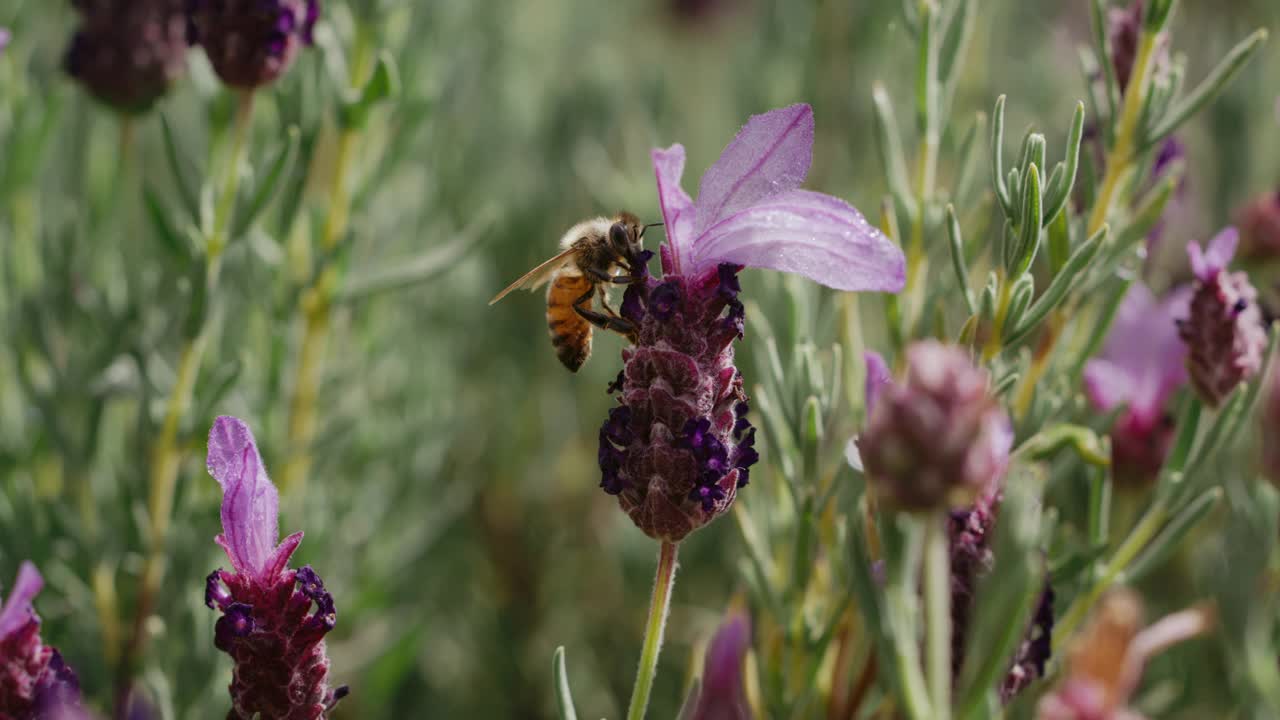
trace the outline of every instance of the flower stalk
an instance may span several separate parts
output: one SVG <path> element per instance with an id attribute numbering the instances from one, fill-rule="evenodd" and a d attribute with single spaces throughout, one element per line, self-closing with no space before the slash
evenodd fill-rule
<path id="1" fill-rule="evenodd" d="M 331 300 L 338 283 L 338 271 L 331 261 L 327 261 L 316 276 L 315 284 L 300 294 L 299 311 L 303 318 L 303 336 L 299 352 L 294 393 L 290 406 L 287 443 L 289 453 L 281 477 L 282 490 L 289 495 L 304 488 L 312 462 L 311 450 L 316 430 L 316 404 L 331 327 Z M 350 212 L 349 172 L 357 147 L 361 128 L 357 125 L 347 125 L 341 129 L 338 141 L 327 215 L 319 237 L 323 257 L 329 259 L 346 233 Z M 356 89 L 369 72 L 373 57 L 371 33 L 362 23 L 356 36 L 350 80 L 352 89 Z"/>
<path id="2" fill-rule="evenodd" d="M 926 619 L 926 678 L 934 719 L 949 720 L 951 713 L 952 657 L 951 586 L 950 553 L 947 529 L 947 513 L 937 512 L 925 517 L 924 574 L 923 578 Z"/>
<path id="3" fill-rule="evenodd" d="M 655 676 L 669 609 L 677 562 L 678 544 L 666 541 L 661 541 L 658 562 L 638 671 L 627 713 L 627 720 L 642 720 L 645 715 Z"/>
<path id="4" fill-rule="evenodd" d="M 181 352 L 175 380 L 168 399 L 160 431 L 151 453 L 148 511 L 149 515 L 148 550 L 142 573 L 133 628 L 121 657 L 118 676 L 117 702 L 127 701 L 134 666 L 145 646 L 145 624 L 153 609 L 156 595 L 163 580 L 166 562 L 166 545 L 173 507 L 175 486 L 183 458 L 183 451 L 178 437 L 181 424 L 189 409 L 208 337 L 216 322 L 216 313 L 206 313 L 201 316 Z M 211 296 L 216 289 L 220 275 L 221 257 L 226 247 L 241 173 L 239 167 L 247 147 L 253 107 L 253 92 L 239 91 L 231 145 L 211 229 L 206 240 L 205 297 Z"/>

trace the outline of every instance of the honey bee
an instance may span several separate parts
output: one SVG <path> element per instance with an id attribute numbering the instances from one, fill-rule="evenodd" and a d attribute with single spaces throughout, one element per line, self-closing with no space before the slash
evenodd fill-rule
<path id="1" fill-rule="evenodd" d="M 612 284 L 629 284 L 639 279 L 638 269 L 643 265 L 642 237 L 649 225 L 642 225 L 636 216 L 627 212 L 621 212 L 612 218 L 599 217 L 580 222 L 568 230 L 560 241 L 561 252 L 531 270 L 496 295 L 488 304 L 493 305 L 515 289 L 534 290 L 548 282 L 546 316 L 550 337 L 559 359 L 570 371 L 575 372 L 585 363 L 591 352 L 593 326 L 617 332 L 634 340 L 636 331 L 634 324 L 618 315 L 608 304 L 607 291 Z M 594 309 L 593 301 L 598 296 L 603 312 Z"/>

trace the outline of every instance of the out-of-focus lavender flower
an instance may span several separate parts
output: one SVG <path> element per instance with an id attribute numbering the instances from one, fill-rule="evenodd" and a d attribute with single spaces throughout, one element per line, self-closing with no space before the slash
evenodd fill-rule
<path id="1" fill-rule="evenodd" d="M 320 14 L 320 0 L 188 0 L 188 38 L 191 43 L 203 46 L 212 66 L 225 84 L 242 89 L 252 89 L 271 83 L 283 75 L 295 58 L 301 47 L 313 45 L 313 31 Z"/>
<path id="2" fill-rule="evenodd" d="M 642 279 L 629 285 L 621 307 L 622 316 L 636 327 L 636 345 L 623 351 L 623 379 L 609 388 L 621 394 L 600 432 L 599 462 L 604 491 L 613 494 L 638 527 L 654 538 L 675 543 L 727 510 L 758 458 L 742 378 L 734 362 L 733 342 L 743 336 L 745 315 L 737 273 L 745 266 L 795 272 L 836 289 L 898 291 L 904 284 L 905 262 L 901 251 L 845 202 L 827 195 L 798 189 L 812 160 L 813 116 L 808 105 L 795 105 L 751 118 L 703 177 L 696 204 L 680 187 L 685 151 L 680 145 L 652 152 L 667 241 L 661 248 L 662 280 L 649 277 L 643 267 L 634 268 Z"/>
<path id="3" fill-rule="evenodd" d="M 1226 268 L 1236 250 L 1238 235 L 1235 228 L 1227 228 L 1218 234 L 1203 251 L 1197 243 L 1188 244 L 1188 253 L 1195 280 L 1188 318 L 1179 324 L 1179 335 L 1188 348 L 1187 366 L 1193 386 L 1206 404 L 1214 408 L 1241 382 L 1250 378 L 1260 369 L 1267 340 L 1255 290 L 1244 272 L 1229 273 Z"/>
<path id="4" fill-rule="evenodd" d="M 0 26 L 0 53 L 2 53 L 7 47 L 11 39 L 11 32 L 6 28 Z"/>
<path id="5" fill-rule="evenodd" d="M 907 348 L 907 374 L 904 382 L 881 384 L 863 434 L 857 440 L 858 449 L 872 487 L 894 507 L 911 511 L 969 506 L 1003 476 L 1013 439 L 1007 415 L 988 392 L 988 373 L 974 366 L 965 350 L 933 341 L 920 341 Z"/>
<path id="6" fill-rule="evenodd" d="M 1274 362 L 1263 387 L 1259 410 L 1261 431 L 1262 470 L 1265 477 L 1280 489 L 1280 365 Z"/>
<path id="7" fill-rule="evenodd" d="M 1194 608 L 1169 615 L 1142 630 L 1142 605 L 1137 596 L 1127 589 L 1111 593 L 1103 598 L 1090 625 L 1071 641 L 1062 680 L 1054 690 L 1042 698 L 1037 707 L 1037 719 L 1042 720 L 1143 720 L 1141 714 L 1127 707 L 1130 698 L 1137 687 L 1147 660 L 1172 645 L 1208 631 L 1213 625 L 1212 613 L 1203 608 Z"/>
<path id="8" fill-rule="evenodd" d="M 121 112 L 140 113 L 147 111 L 166 93 L 173 82 L 184 74 L 186 67 L 186 17 L 182 0 L 73 0 L 81 16 L 81 23 L 65 52 L 64 69 L 96 98 Z"/>
<path id="9" fill-rule="evenodd" d="M 749 616 L 743 611 L 731 611 L 707 648 L 697 704 L 689 720 L 751 720 L 753 713 L 746 694 L 743 676 L 746 653 L 750 646 L 751 625 Z"/>
<path id="10" fill-rule="evenodd" d="M 1252 260 L 1274 260 L 1280 257 L 1280 190 L 1260 195 L 1241 208 L 1237 215 L 1237 223 L 1241 238 L 1241 255 Z"/>
<path id="11" fill-rule="evenodd" d="M 221 512 L 223 531 L 215 540 L 226 552 L 234 571 L 216 570 L 207 579 L 205 604 L 224 613 L 215 625 L 215 645 L 234 659 L 233 679 L 229 689 L 234 704 L 229 717 L 248 719 L 256 716 L 302 720 L 323 717 L 348 692 L 345 686 L 330 690 L 328 679 L 330 665 L 323 638 L 336 625 L 336 612 L 332 597 L 310 565 L 295 571 L 287 563 L 304 536 L 300 531 L 278 542 L 278 495 L 262 464 L 251 430 L 239 419 L 223 416 L 216 420 L 209 434 L 207 467 L 224 491 Z"/>
<path id="12" fill-rule="evenodd" d="M 77 717 L 81 715 L 79 685 L 75 674 L 65 663 L 56 649 L 43 643 L 39 634 L 40 620 L 31 602 L 43 587 L 43 578 L 31 562 L 23 562 L 7 600 L 0 609 L 0 718 L 19 720 L 50 717 Z"/>
<path id="13" fill-rule="evenodd" d="M 1122 93 L 1126 91 L 1130 82 L 1137 55 L 1143 23 L 1145 5 L 1144 0 L 1135 0 L 1128 8 L 1119 7 L 1108 10 L 1107 34 L 1114 70 L 1119 87 Z M 1168 64 L 1168 42 L 1166 36 L 1158 39 L 1153 60 L 1156 72 L 1163 72 Z"/>
<path id="14" fill-rule="evenodd" d="M 950 547 L 953 681 L 959 678 L 963 668 L 965 647 L 978 584 L 994 565 L 994 556 L 991 546 L 1002 495 L 997 484 L 982 494 L 971 507 L 951 512 L 948 524 Z M 1005 703 L 1024 688 L 1044 675 L 1045 666 L 1052 654 L 1051 638 L 1054 594 L 1046 579 L 1036 612 L 1001 684 L 1000 697 Z"/>
<path id="15" fill-rule="evenodd" d="M 1154 479 L 1163 465 L 1173 437 L 1174 425 L 1166 406 L 1172 394 L 1186 382 L 1186 350 L 1180 338 L 1178 322 L 1187 317 L 1190 292 L 1186 287 L 1157 300 L 1145 285 L 1135 282 L 1130 288 L 1119 309 L 1102 354 L 1088 362 L 1084 370 L 1085 391 L 1093 405 L 1104 412 L 1124 407 L 1111 432 L 1113 476 L 1120 482 L 1141 485 Z"/>

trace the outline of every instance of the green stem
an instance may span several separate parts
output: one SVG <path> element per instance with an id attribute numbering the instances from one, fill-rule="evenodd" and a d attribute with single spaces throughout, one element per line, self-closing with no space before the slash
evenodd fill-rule
<path id="1" fill-rule="evenodd" d="M 133 628 L 121 657 L 118 676 L 117 704 L 125 700 L 131 687 L 133 668 L 145 645 L 145 625 L 153 610 L 155 598 L 163 580 L 166 564 L 165 552 L 173 505 L 175 487 L 183 456 L 178 437 L 181 423 L 189 409 L 211 324 L 207 318 L 191 338 L 187 339 L 180 356 L 176 377 L 168 398 L 160 432 L 151 450 L 148 507 L 149 515 L 148 550 L 142 572 Z M 206 293 L 211 299 L 218 281 L 221 255 L 228 241 L 227 236 L 238 190 L 239 168 L 248 140 L 251 123 L 253 94 L 246 90 L 239 95 L 232 145 L 223 176 L 223 184 L 214 213 L 214 222 L 206 241 Z"/>
<path id="2" fill-rule="evenodd" d="M 926 620 L 926 675 L 931 704 L 935 720 L 949 720 L 951 712 L 951 700 L 950 695 L 952 678 L 951 637 L 949 544 L 946 529 L 947 515 L 940 514 L 927 520 L 924 565 L 924 585 Z"/>
<path id="3" fill-rule="evenodd" d="M 657 568 L 638 671 L 627 714 L 627 720 L 643 720 L 646 711 L 656 672 L 675 575 L 678 544 L 662 541 Z"/>
<path id="4" fill-rule="evenodd" d="M 1168 516 L 1168 512 L 1163 501 L 1157 500 L 1147 511 L 1103 568 L 1098 579 L 1093 585 L 1076 597 L 1054 630 L 1053 642 L 1055 647 L 1063 647 L 1101 595 L 1107 590 L 1146 547 L 1163 526 Z"/>

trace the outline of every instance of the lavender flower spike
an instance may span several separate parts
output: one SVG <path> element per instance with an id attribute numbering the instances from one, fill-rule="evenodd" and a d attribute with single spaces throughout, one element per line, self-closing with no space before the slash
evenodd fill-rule
<path id="1" fill-rule="evenodd" d="M 188 41 L 203 46 L 215 71 L 226 85 L 244 89 L 252 89 L 272 83 L 285 73 L 302 47 L 313 45 L 313 32 L 320 15 L 320 0 L 188 0 Z"/>
<path id="2" fill-rule="evenodd" d="M 139 114 L 148 111 L 185 72 L 187 48 L 184 0 L 79 0 L 74 3 L 81 16 L 81 23 L 72 37 L 64 57 L 64 70 L 98 100 L 123 113 Z"/>
<path id="3" fill-rule="evenodd" d="M 1226 268 L 1234 253 L 1239 239 L 1235 228 L 1227 228 L 1217 235 L 1203 252 L 1197 243 L 1188 244 L 1188 253 L 1191 266 L 1196 278 L 1188 319 L 1179 325 L 1180 336 L 1188 349 L 1187 365 L 1193 386 L 1206 404 L 1214 408 L 1243 381 L 1259 372 L 1267 339 L 1257 301 L 1257 293 L 1244 272 L 1229 273 Z"/>
<path id="4" fill-rule="evenodd" d="M 250 429 L 236 417 L 218 417 L 209 434 L 208 470 L 223 488 L 222 517 L 223 533 L 215 539 L 228 555 L 234 571 L 215 570 L 206 581 L 206 605 L 223 613 L 215 627 L 215 646 L 232 656 L 235 663 L 230 691 L 234 705 L 228 718 L 268 717 L 295 720 L 322 718 L 347 692 L 346 687 L 328 688 L 329 663 L 323 638 L 336 624 L 336 608 L 318 575 L 308 565 L 296 571 L 286 565 L 304 535 L 299 531 L 278 544 L 278 495 L 265 470 Z"/>
<path id="5" fill-rule="evenodd" d="M 1112 465 L 1114 477 L 1121 482 L 1144 484 L 1157 476 L 1168 452 L 1174 429 L 1167 407 L 1169 398 L 1186 380 L 1186 350 L 1179 337 L 1178 322 L 1186 318 L 1190 296 L 1189 289 L 1176 290 L 1163 299 L 1156 299 L 1145 285 L 1135 282 L 1123 300 L 1102 353 L 1089 361 L 1084 370 L 1085 391 L 1093 405 L 1103 411 L 1125 408 L 1112 430 Z"/>
<path id="6" fill-rule="evenodd" d="M 31 562 L 24 562 L 7 600 L 0 609 L 0 718 L 24 720 L 28 718 L 58 717 L 81 718 L 79 685 L 75 673 L 64 663 L 57 649 L 43 644 L 39 634 L 40 620 L 31 602 L 43 587 L 43 578 Z"/>
<path id="7" fill-rule="evenodd" d="M 746 695 L 743 678 L 745 656 L 750 646 L 751 626 L 749 615 L 742 611 L 731 611 L 715 635 L 707 649 L 705 659 L 700 691 L 697 703 L 689 720 L 751 720 L 753 713 Z"/>
<path id="8" fill-rule="evenodd" d="M 623 350 L 624 371 L 608 391 L 619 394 L 619 405 L 611 410 L 600 431 L 598 461 L 602 473 L 601 486 L 648 536 L 674 544 L 726 511 L 749 480 L 749 468 L 759 459 L 742 377 L 734 362 L 733 343 L 744 335 L 745 315 L 738 275 L 745 265 L 794 272 L 842 290 L 900 290 L 904 283 L 903 254 L 854 209 L 836 198 L 797 189 L 808 171 L 812 153 L 813 119 L 809 106 L 796 105 L 751 118 L 704 177 L 696 204 L 680 187 L 685 152 L 679 144 L 652 154 L 667 238 L 661 249 L 663 280 L 649 277 L 645 265 L 633 269 L 641 278 L 627 287 L 620 314 L 636 328 L 634 347 Z"/>

